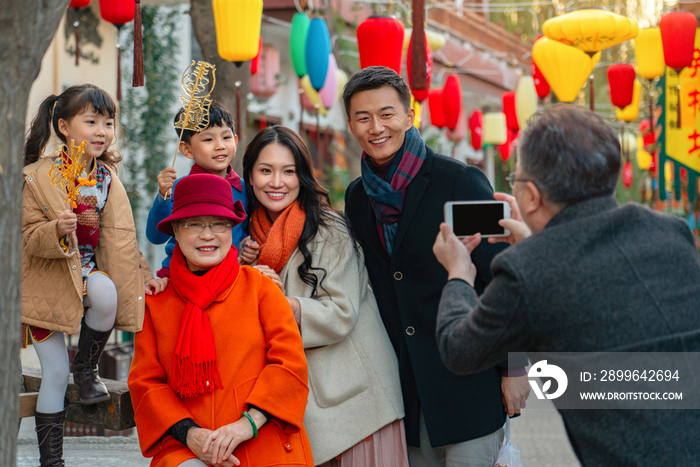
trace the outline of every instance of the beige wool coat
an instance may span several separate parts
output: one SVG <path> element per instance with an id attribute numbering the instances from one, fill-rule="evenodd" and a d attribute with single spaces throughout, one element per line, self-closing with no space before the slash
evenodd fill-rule
<path id="1" fill-rule="evenodd" d="M 400 387 L 397 358 L 381 320 L 373 292 L 369 287 L 368 276 L 363 259 L 353 247 L 349 233 L 339 224 L 334 222 L 331 228 L 319 228 L 319 232 L 307 246 L 312 256 L 312 266 L 325 269 L 327 273 L 315 299 L 310 298 L 313 289 L 302 281 L 296 269 L 304 262 L 300 249 L 295 250 L 280 274 L 287 296 L 297 298 L 301 306 L 301 334 L 308 363 L 310 392 L 304 421 L 311 444 L 315 466 L 323 463 L 343 452 L 386 425 L 404 416 L 403 402 Z M 320 271 L 314 271 L 320 279 L 324 274 Z"/>
<path id="2" fill-rule="evenodd" d="M 60 246 L 56 228 L 58 215 L 69 208 L 64 188 L 52 184 L 48 173 L 55 159 L 43 158 L 24 168 L 23 212 L 22 227 L 22 322 L 30 325 L 73 334 L 78 332 L 83 313 L 83 280 L 76 233 L 69 235 L 69 254 Z M 115 173 L 110 169 L 111 183 L 107 200 L 101 218 L 98 244 L 95 254 L 95 260 L 99 270 L 107 273 L 116 286 L 118 297 L 118 304 L 115 328 L 125 331 L 138 332 L 142 329 L 145 306 L 145 282 L 153 277 L 138 247 L 133 217 L 126 191 Z"/>

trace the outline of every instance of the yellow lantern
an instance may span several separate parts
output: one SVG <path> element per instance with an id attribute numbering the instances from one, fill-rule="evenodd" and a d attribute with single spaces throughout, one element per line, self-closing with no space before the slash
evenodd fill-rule
<path id="1" fill-rule="evenodd" d="M 637 143 L 636 158 L 638 165 L 641 170 L 648 170 L 651 166 L 652 157 L 649 153 L 644 150 L 644 145 L 642 136 L 637 138 Z"/>
<path id="2" fill-rule="evenodd" d="M 504 144 L 507 140 L 507 134 L 506 117 L 503 112 L 490 112 L 485 114 L 484 113 L 483 128 L 483 142 L 487 144 L 496 145 Z"/>
<path id="3" fill-rule="evenodd" d="M 633 38 L 637 36 L 639 30 L 637 22 L 626 17 L 599 8 L 587 8 L 571 12 L 545 21 L 543 25 L 543 32 L 546 37 L 575 47 L 587 53 L 591 54 Z"/>
<path id="4" fill-rule="evenodd" d="M 559 100 L 563 102 L 572 102 L 576 97 L 600 58 L 600 52 L 591 57 L 584 52 L 574 47 L 544 37 L 537 41 L 533 48 L 533 59 Z"/>
<path id="5" fill-rule="evenodd" d="M 415 116 L 413 124 L 419 131 L 421 127 L 422 113 L 422 107 L 420 102 L 416 101 L 415 100 L 413 96 L 411 98 L 411 106 L 414 110 L 415 112 Z"/>
<path id="6" fill-rule="evenodd" d="M 627 122 L 631 122 L 637 119 L 639 114 L 641 94 L 642 90 L 642 86 L 639 80 L 635 79 L 634 84 L 633 94 L 633 98 L 632 103 L 623 109 L 616 108 L 616 115 L 619 120 Z"/>
<path id="7" fill-rule="evenodd" d="M 665 71 L 665 65 L 660 28 L 648 28 L 640 30 L 638 36 L 634 39 L 637 70 L 638 74 L 642 77 L 651 80 L 662 76 Z"/>
<path id="8" fill-rule="evenodd" d="M 444 47 L 446 43 L 446 38 L 444 35 L 425 29 L 424 30 L 431 51 L 435 51 Z M 403 45 L 404 53 L 407 53 L 409 42 L 411 38 L 412 34 L 412 28 L 406 28 L 404 32 L 404 40 Z"/>
<path id="9" fill-rule="evenodd" d="M 517 86 L 516 91 L 515 105 L 518 124 L 521 130 L 526 128 L 528 120 L 536 113 L 538 106 L 538 97 L 533 78 L 530 76 L 525 77 L 521 77 Z"/>
<path id="10" fill-rule="evenodd" d="M 234 62 L 238 65 L 245 61 L 253 59 L 258 53 L 263 4 L 263 0 L 213 0 L 213 8 L 218 50 L 220 56 L 225 60 Z"/>
<path id="11" fill-rule="evenodd" d="M 329 110 L 324 107 L 319 94 L 313 87 L 311 84 L 309 76 L 305 74 L 305 76 L 301 78 L 300 83 L 304 92 L 314 106 L 319 111 L 321 115 L 326 115 Z"/>

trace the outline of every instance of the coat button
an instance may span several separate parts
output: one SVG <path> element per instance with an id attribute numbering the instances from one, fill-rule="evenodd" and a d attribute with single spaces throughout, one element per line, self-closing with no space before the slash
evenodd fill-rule
<path id="1" fill-rule="evenodd" d="M 44 207 L 43 209 L 44 211 L 48 211 L 48 207 Z"/>
<path id="2" fill-rule="evenodd" d="M 292 451 L 293 448 L 292 447 L 290 444 L 285 444 L 283 445 L 286 451 L 288 452 Z"/>
<path id="3" fill-rule="evenodd" d="M 411 336 L 415 334 L 415 328 L 411 326 L 408 326 L 406 329 L 406 334 L 409 336 Z"/>
<path id="4" fill-rule="evenodd" d="M 400 271 L 396 271 L 394 274 L 394 276 L 395 280 L 400 281 L 401 279 L 402 281 L 403 275 Z"/>
<path id="5" fill-rule="evenodd" d="M 140 295 L 138 298 L 139 301 L 142 301 L 143 299 L 142 295 L 141 297 Z"/>
<path id="6" fill-rule="evenodd" d="M 74 270 L 76 270 L 77 266 L 75 265 L 73 265 L 72 268 Z"/>
<path id="7" fill-rule="evenodd" d="M 33 182 L 34 179 L 31 177 L 29 177 L 28 180 L 29 182 Z"/>

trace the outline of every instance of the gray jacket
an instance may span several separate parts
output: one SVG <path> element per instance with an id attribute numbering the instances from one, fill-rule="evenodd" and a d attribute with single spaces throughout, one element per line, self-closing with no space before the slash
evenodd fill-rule
<path id="1" fill-rule="evenodd" d="M 471 286 L 460 280 L 450 281 L 444 288 L 438 315 L 437 337 L 442 358 L 451 370 L 461 374 L 479 371 L 507 358 L 507 351 L 540 352 L 646 351 L 665 352 L 700 352 L 700 259 L 692 234 L 683 220 L 632 204 L 620 208 L 614 198 L 606 196 L 584 201 L 566 208 L 556 215 L 542 231 L 499 254 L 492 263 L 493 280 L 479 299 Z M 700 432 L 700 412 L 691 410 L 570 410 L 561 412 L 573 448 L 583 465 L 682 465 L 696 462 L 700 453 L 697 437 Z"/>

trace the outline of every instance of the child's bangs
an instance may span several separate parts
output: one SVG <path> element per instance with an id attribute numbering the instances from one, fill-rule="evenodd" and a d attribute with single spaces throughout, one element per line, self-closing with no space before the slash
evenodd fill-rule
<path id="1" fill-rule="evenodd" d="M 110 95 L 98 88 L 89 88 L 78 97 L 75 101 L 74 112 L 68 112 L 74 115 L 71 116 L 77 115 L 89 110 L 91 106 L 98 114 L 106 116 L 110 118 L 115 118 L 117 109 L 116 104 Z"/>

